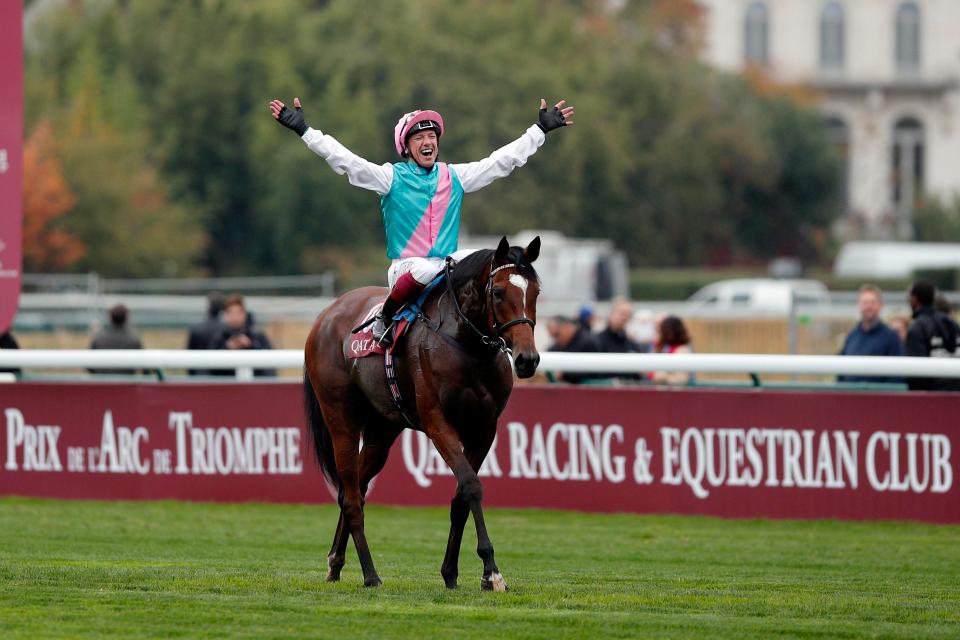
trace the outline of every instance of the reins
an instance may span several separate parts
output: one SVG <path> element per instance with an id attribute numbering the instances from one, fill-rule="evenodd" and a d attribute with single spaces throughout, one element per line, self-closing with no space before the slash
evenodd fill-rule
<path id="1" fill-rule="evenodd" d="M 501 325 L 496 314 L 496 305 L 494 304 L 492 283 L 494 275 L 502 270 L 519 267 L 516 263 L 510 263 L 493 268 L 493 257 L 490 262 L 490 269 L 485 290 L 492 319 L 491 329 L 495 332 L 491 335 L 479 329 L 462 310 L 456 293 L 453 289 L 452 279 L 451 275 L 453 260 L 448 256 L 444 266 L 447 284 L 447 290 L 452 300 L 457 314 L 480 339 L 483 344 L 500 352 L 510 354 L 510 350 L 507 346 L 503 334 L 511 327 L 520 324 L 527 324 L 534 328 L 536 322 L 526 317 L 511 320 Z"/>

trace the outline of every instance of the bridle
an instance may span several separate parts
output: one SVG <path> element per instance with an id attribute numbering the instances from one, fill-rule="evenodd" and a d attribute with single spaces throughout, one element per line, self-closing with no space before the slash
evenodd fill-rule
<path id="1" fill-rule="evenodd" d="M 485 295 L 490 310 L 492 335 L 480 330 L 466 315 L 462 310 L 452 284 L 451 271 L 453 260 L 448 256 L 445 265 L 445 272 L 448 291 L 459 316 L 480 338 L 484 345 L 508 354 L 512 351 L 507 347 L 503 334 L 512 327 L 519 324 L 528 324 L 531 328 L 535 328 L 535 321 L 525 317 L 513 319 L 501 324 L 497 318 L 492 286 L 494 275 L 500 271 L 512 268 L 516 269 L 519 265 L 515 263 L 510 263 L 494 268 L 492 257 L 490 263 L 490 269 L 485 289 Z"/>

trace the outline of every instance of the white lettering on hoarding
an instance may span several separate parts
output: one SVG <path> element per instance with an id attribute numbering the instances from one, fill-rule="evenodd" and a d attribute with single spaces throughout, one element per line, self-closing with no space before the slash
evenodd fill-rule
<path id="1" fill-rule="evenodd" d="M 418 486 L 426 488 L 432 485 L 431 476 L 453 476 L 452 472 L 432 443 L 425 434 L 407 429 L 403 433 L 401 440 L 401 450 L 405 468 L 413 477 Z M 502 477 L 503 473 L 496 457 L 497 441 L 495 437 L 490 449 L 478 472 L 479 477 Z"/>
<path id="2" fill-rule="evenodd" d="M 6 424 L 6 460 L 4 468 L 9 471 L 18 471 L 18 453 L 21 453 L 20 464 L 24 471 L 61 471 L 62 467 L 59 456 L 58 441 L 61 431 L 61 426 L 38 425 L 34 426 L 27 424 L 22 413 L 17 408 L 9 408 L 5 410 Z"/>
<path id="3" fill-rule="evenodd" d="M 202 428 L 194 426 L 192 412 L 169 412 L 169 427 L 176 434 L 176 464 L 174 470 L 176 474 L 212 475 L 245 474 L 302 474 L 303 467 L 300 451 L 300 430 L 295 427 Z"/>

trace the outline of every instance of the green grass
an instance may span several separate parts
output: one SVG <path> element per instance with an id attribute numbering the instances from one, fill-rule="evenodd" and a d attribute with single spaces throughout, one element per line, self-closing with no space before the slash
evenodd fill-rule
<path id="1" fill-rule="evenodd" d="M 736 521 L 696 517 L 605 515 L 490 509 L 487 518 L 500 566 L 511 588 L 506 594 L 479 592 L 480 563 L 474 553 L 475 536 L 469 528 L 461 558 L 459 590 L 445 590 L 438 572 L 447 531 L 446 510 L 367 507 L 368 537 L 384 586 L 374 590 L 363 589 L 352 545 L 340 584 L 325 583 L 325 560 L 337 514 L 330 506 L 232 505 L 161 502 L 78 502 L 2 499 L 0 503 L 0 638 L 28 637 L 432 638 L 769 637 L 960 637 L 960 527 L 883 523 Z"/>

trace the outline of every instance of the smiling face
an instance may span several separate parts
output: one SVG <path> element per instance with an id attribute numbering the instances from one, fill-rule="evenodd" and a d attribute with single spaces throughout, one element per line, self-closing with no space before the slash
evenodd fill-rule
<path id="1" fill-rule="evenodd" d="M 420 166 L 428 170 L 434 166 L 439 150 L 439 143 L 435 130 L 419 131 L 410 136 L 407 141 L 407 155 Z"/>

